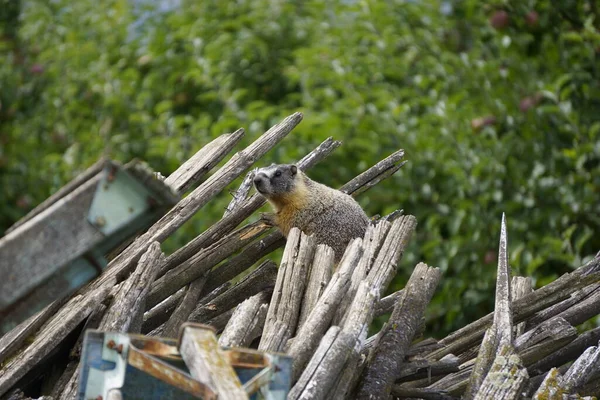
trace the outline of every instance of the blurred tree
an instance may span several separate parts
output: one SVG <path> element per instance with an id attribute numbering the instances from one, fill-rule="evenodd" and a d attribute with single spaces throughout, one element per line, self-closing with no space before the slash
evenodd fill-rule
<path id="1" fill-rule="evenodd" d="M 344 146 L 324 166 L 316 168 L 310 175 L 335 187 L 397 148 L 405 148 L 409 162 L 397 176 L 374 189 L 360 200 L 369 213 L 385 214 L 399 207 L 418 217 L 419 227 L 394 288 L 402 287 L 415 263 L 422 260 L 443 270 L 444 279 L 430 312 L 429 328 L 438 336 L 491 310 L 500 216 L 504 210 L 508 217 L 512 266 L 516 273 L 533 276 L 540 285 L 581 264 L 600 248 L 600 91 L 598 63 L 600 52 L 600 12 L 595 0 L 524 0 L 351 1 L 211 0 L 129 1 L 3 0 L 1 10 L 0 117 L 0 232 L 105 152 L 117 159 L 144 158 L 156 169 L 169 173 L 211 137 L 244 126 L 247 130 L 246 144 L 286 114 L 299 110 L 305 112 L 305 120 L 265 162 L 291 162 L 329 135 L 344 141 Z M 227 199 L 222 198 L 189 223 L 167 247 L 174 248 L 218 218 Z"/>

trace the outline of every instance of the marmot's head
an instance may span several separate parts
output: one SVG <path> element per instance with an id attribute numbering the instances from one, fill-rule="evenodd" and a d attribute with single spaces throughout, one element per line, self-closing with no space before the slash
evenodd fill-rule
<path id="1" fill-rule="evenodd" d="M 254 179 L 254 184 L 258 192 L 267 198 L 276 197 L 292 192 L 295 188 L 299 171 L 296 165 L 274 165 L 259 169 L 256 173 Z"/>

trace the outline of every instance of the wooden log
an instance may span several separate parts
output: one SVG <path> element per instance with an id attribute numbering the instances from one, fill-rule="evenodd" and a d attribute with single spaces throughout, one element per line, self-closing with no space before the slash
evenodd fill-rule
<path id="1" fill-rule="evenodd" d="M 573 341 L 542 359 L 536 362 L 528 368 L 530 375 L 536 375 L 544 373 L 554 366 L 559 366 L 574 360 L 587 349 L 600 341 L 600 327 L 599 327 L 583 333 Z"/>
<path id="2" fill-rule="evenodd" d="M 562 377 L 557 368 L 552 368 L 548 373 L 542 383 L 538 389 L 534 394 L 532 398 L 534 400 L 563 400 L 564 391 L 562 387 Z"/>
<path id="3" fill-rule="evenodd" d="M 577 337 L 577 330 L 561 317 L 556 317 L 541 324 L 520 336 L 515 342 L 516 349 L 523 361 L 524 365 L 529 366 L 550 354 L 561 349 Z"/>
<path id="4" fill-rule="evenodd" d="M 354 270 L 351 280 L 351 284 L 339 305 L 333 320 L 333 324 L 341 324 L 348 308 L 352 302 L 360 284 L 366 277 L 372 267 L 379 252 L 385 240 L 387 234 L 392 224 L 385 221 L 380 221 L 375 225 L 368 226 L 363 239 L 364 254 L 359 264 Z"/>
<path id="5" fill-rule="evenodd" d="M 105 314 L 99 329 L 106 331 L 139 333 L 142 325 L 145 299 L 158 270 L 158 266 L 164 259 L 159 242 L 155 242 L 150 245 L 147 251 L 141 258 L 136 269 L 132 275 L 120 285 L 120 289 Z"/>
<path id="6" fill-rule="evenodd" d="M 323 244 L 319 244 L 316 249 L 313 263 L 310 270 L 310 274 L 302 303 L 298 327 L 301 328 L 308 316 L 314 308 L 324 291 L 332 277 L 334 260 L 334 251 L 328 246 Z"/>
<path id="7" fill-rule="evenodd" d="M 207 322 L 207 326 L 208 325 L 215 329 L 216 333 L 222 332 L 231 319 L 232 316 L 235 309 L 231 309 L 213 318 Z M 272 292 L 269 290 L 266 291 L 270 294 Z"/>
<path id="8" fill-rule="evenodd" d="M 595 290 L 587 297 L 580 302 L 561 312 L 556 316 L 563 318 L 568 321 L 571 325 L 575 326 L 579 325 L 600 313 L 600 287 Z"/>
<path id="9" fill-rule="evenodd" d="M 481 386 L 492 366 L 496 361 L 499 349 L 504 348 L 506 352 L 513 352 L 513 336 L 511 286 L 510 268 L 508 262 L 508 242 L 505 216 L 503 212 L 502 218 L 498 257 L 496 291 L 494 316 L 492 325 L 486 333 L 483 340 L 468 383 L 464 396 L 466 400 L 474 399 L 478 393 Z"/>
<path id="10" fill-rule="evenodd" d="M 521 398 L 521 392 L 525 385 L 528 378 L 527 370 L 523 366 L 520 358 L 515 352 L 511 344 L 506 342 L 502 342 L 502 346 L 492 366 L 486 376 L 481 386 L 474 397 L 475 400 L 487 400 L 491 399 L 506 400 L 516 400 Z M 512 325 L 510 329 L 512 332 Z"/>
<path id="11" fill-rule="evenodd" d="M 521 322 L 534 314 L 567 298 L 575 291 L 600 280 L 600 258 L 594 258 L 573 272 L 565 274 L 556 280 L 515 301 L 513 305 L 513 318 L 515 322 Z M 482 338 L 485 331 L 492 322 L 493 314 L 489 314 L 476 321 L 450 334 L 438 343 L 444 347 L 433 351 L 426 357 L 430 359 L 439 359 L 448 354 L 458 354 L 476 344 Z"/>
<path id="12" fill-rule="evenodd" d="M 365 350 L 363 345 L 363 350 L 353 349 L 353 350 L 342 368 L 341 374 L 334 385 L 329 392 L 327 398 L 333 400 L 343 400 L 354 397 L 355 390 L 359 379 L 367 363 L 367 359 L 369 351 Z"/>
<path id="13" fill-rule="evenodd" d="M 393 385 L 391 392 L 394 397 L 402 399 L 407 398 L 416 398 L 426 400 L 458 400 L 458 398 L 452 396 L 445 392 L 433 389 L 425 388 L 408 388 L 401 385 Z"/>
<path id="14" fill-rule="evenodd" d="M 582 388 L 594 374 L 600 372 L 600 347 L 592 346 L 585 350 L 570 367 L 564 375 L 562 381 L 563 387 L 567 393 L 574 394 Z"/>
<path id="15" fill-rule="evenodd" d="M 205 293 L 229 281 L 245 271 L 266 255 L 272 252 L 285 244 L 285 239 L 279 231 L 275 231 L 270 233 L 247 246 L 237 255 L 227 260 L 209 272 L 206 284 L 204 290 Z"/>
<path id="16" fill-rule="evenodd" d="M 264 223 L 257 221 L 239 229 L 224 237 L 212 245 L 203 249 L 197 254 L 186 261 L 177 267 L 169 271 L 154 283 L 150 294 L 148 297 L 148 302 L 150 306 L 154 306 L 183 287 L 207 273 L 210 269 L 254 240 L 264 234 L 263 227 Z"/>
<path id="17" fill-rule="evenodd" d="M 531 363 L 548 354 L 553 352 L 562 347 L 576 336 L 576 330 L 562 318 L 555 318 L 527 332 L 515 340 L 515 347 L 522 360 L 522 364 L 528 367 Z M 438 381 L 428 386 L 431 388 L 443 390 L 456 395 L 464 392 L 467 386 L 467 381 L 472 374 L 474 366 L 475 360 L 472 359 L 465 362 L 459 366 L 460 372 L 449 374 Z"/>
<path id="18" fill-rule="evenodd" d="M 206 322 L 215 317 L 233 308 L 246 299 L 274 286 L 277 273 L 277 268 L 276 264 L 269 260 L 267 260 L 253 272 L 231 288 L 218 296 L 209 303 L 197 307 L 189 316 L 189 321 L 196 322 Z"/>
<path id="19" fill-rule="evenodd" d="M 183 193 L 196 183 L 218 164 L 224 157 L 232 151 L 235 146 L 242 138 L 244 134 L 243 130 L 239 129 L 233 133 L 223 134 L 219 136 L 204 146 L 165 179 L 165 183 L 174 188 L 177 193 Z"/>
<path id="20" fill-rule="evenodd" d="M 266 318 L 268 307 L 268 294 L 265 290 L 245 300 L 237 306 L 219 339 L 220 346 L 237 347 L 248 347 L 262 332 Z"/>
<path id="21" fill-rule="evenodd" d="M 12 357 L 3 367 L 0 371 L 0 396 L 7 392 L 15 383 L 34 367 L 46 356 L 56 348 L 67 335 L 81 323 L 84 319 L 88 317 L 95 307 L 105 299 L 112 286 L 100 287 L 86 296 L 76 296 L 69 300 L 36 334 L 36 339 L 26 348 Z"/>
<path id="22" fill-rule="evenodd" d="M 62 374 L 53 386 L 51 397 L 57 400 L 75 400 L 77 395 L 79 376 L 79 368 L 82 346 L 86 329 L 97 329 L 100 325 L 108 307 L 100 302 L 91 314 L 84 326 L 75 345 L 74 345 L 69 354 L 70 360 Z"/>
<path id="23" fill-rule="evenodd" d="M 339 268 L 334 274 L 323 294 L 318 300 L 315 306 L 305 322 L 298 331 L 287 353 L 293 357 L 293 365 L 292 382 L 296 381 L 299 377 L 329 326 L 335 312 L 344 294 L 349 287 L 352 274 L 363 253 L 362 240 L 358 238 L 352 241 L 347 248 L 340 262 Z M 329 258 L 333 261 L 333 253 L 331 250 Z"/>
<path id="24" fill-rule="evenodd" d="M 175 294 L 168 298 L 170 299 L 174 296 L 180 297 L 176 302 L 166 299 L 144 315 L 145 319 L 149 313 L 148 319 L 144 321 L 144 324 L 142 328 L 143 333 L 154 331 L 150 336 L 158 336 L 162 335 L 164 324 L 172 313 L 175 308 L 185 295 L 185 288 L 183 288 Z M 227 282 L 214 289 L 209 293 L 207 294 L 202 293 L 200 299 L 195 306 L 197 308 L 208 303 L 218 296 L 226 291 L 230 288 L 231 282 Z M 160 326 L 160 330 L 155 330 Z M 177 295 L 177 293 L 181 293 L 181 295 Z"/>
<path id="25" fill-rule="evenodd" d="M 293 228 L 289 233 L 286 246 L 277 276 L 273 297 L 270 304 L 259 349 L 265 351 L 280 351 L 284 348 L 267 347 L 267 343 L 285 343 L 295 332 L 300 310 L 300 305 L 308 277 L 309 264 L 313 261 L 316 244 L 314 237 L 303 234 L 298 228 Z M 281 321 L 287 328 L 286 337 L 279 340 L 273 340 L 271 336 L 281 334 L 281 328 L 274 329 L 276 321 Z"/>
<path id="26" fill-rule="evenodd" d="M 562 400 L 569 394 L 575 395 L 577 391 L 583 388 L 584 386 L 592 376 L 600 371 L 600 347 L 592 346 L 585 350 L 562 376 L 557 368 L 553 368 L 549 371 L 544 380 L 532 398 L 535 400 Z"/>
<path id="27" fill-rule="evenodd" d="M 187 325 L 182 328 L 182 335 L 179 347 L 179 351 L 189 370 L 192 377 L 212 388 L 217 394 L 219 399 L 230 400 L 239 400 L 248 399 L 248 396 L 244 390 L 233 368 L 227 361 L 222 351 L 219 346 L 213 331 L 209 329 Z"/>
<path id="28" fill-rule="evenodd" d="M 430 267 L 423 263 L 419 263 L 415 268 L 404 290 L 404 294 L 395 307 L 379 344 L 376 348 L 363 374 L 363 379 L 356 399 L 367 399 L 373 396 L 377 398 L 386 398 L 390 395 L 392 386 L 399 373 L 402 364 L 407 351 L 421 322 L 424 312 L 432 297 L 438 284 L 441 274 L 439 269 Z M 392 226 L 390 233 L 395 230 Z"/>
<path id="29" fill-rule="evenodd" d="M 362 188 L 370 182 L 376 181 L 379 178 L 387 171 L 392 170 L 399 165 L 400 162 L 404 155 L 404 150 L 398 150 L 376 164 L 368 170 L 359 175 L 347 183 L 341 190 L 349 194 L 354 192 Z"/>
<path id="30" fill-rule="evenodd" d="M 415 217 L 411 215 L 403 215 L 393 222 L 388 232 L 385 240 L 366 278 L 371 285 L 379 290 L 379 295 L 382 296 L 396 272 L 397 264 L 401 257 L 416 226 L 417 222 Z"/>
<path id="31" fill-rule="evenodd" d="M 511 296 L 513 302 L 525 295 L 533 292 L 532 280 L 530 277 L 512 276 L 511 289 L 512 291 Z M 514 337 L 517 337 L 523 334 L 526 330 L 526 322 L 521 322 L 515 326 L 514 331 Z"/>
<path id="32" fill-rule="evenodd" d="M 23 344 L 25 340 L 33 334 L 53 315 L 57 312 L 66 301 L 66 299 L 57 300 L 45 307 L 43 310 L 27 319 L 9 332 L 0 338 L 0 364 L 15 352 Z"/>
<path id="33" fill-rule="evenodd" d="M 438 361 L 433 361 L 418 359 L 402 364 L 395 382 L 405 382 L 425 378 L 429 378 L 442 375 L 446 375 L 459 370 L 459 359 L 453 355 L 449 355 Z"/>
<path id="34" fill-rule="evenodd" d="M 341 329 L 336 326 L 332 326 L 325 335 L 301 376 L 288 395 L 288 399 L 323 399 L 332 397 L 328 394 L 333 390 L 342 374 L 342 368 L 352 355 L 352 351 L 361 345 L 365 338 L 372 319 L 375 305 L 378 298 L 379 289 L 371 287 L 367 282 L 363 282 L 360 287 L 350 308 L 346 319 Z"/>
<path id="35" fill-rule="evenodd" d="M 186 293 L 185 288 L 181 288 L 181 289 L 144 313 L 144 320 L 142 326 L 142 333 L 146 334 L 160 325 L 166 322 L 179 303 L 181 302 Z"/>
<path id="36" fill-rule="evenodd" d="M 241 208 L 241 207 L 244 202 L 248 197 L 249 193 L 253 186 L 253 180 L 255 175 L 256 169 L 249 171 L 237 190 L 231 193 L 233 198 L 228 205 L 223 216 L 225 218 L 236 210 Z"/>
<path id="37" fill-rule="evenodd" d="M 181 324 L 188 320 L 190 315 L 196 306 L 199 299 L 206 280 L 206 275 L 202 275 L 187 286 L 185 294 L 182 300 L 173 312 L 164 326 L 162 331 L 162 335 L 168 337 L 176 337 L 179 331 Z"/>
<path id="38" fill-rule="evenodd" d="M 593 283 L 574 292 L 566 299 L 550 307 L 544 309 L 538 312 L 527 320 L 526 323 L 527 327 L 530 328 L 550 319 L 578 304 L 600 289 L 600 283 Z"/>
<path id="39" fill-rule="evenodd" d="M 379 317 L 383 315 L 390 314 L 393 310 L 395 306 L 403 294 L 403 288 L 381 299 L 376 306 L 375 311 L 375 318 Z"/>
<path id="40" fill-rule="evenodd" d="M 339 326 L 331 326 L 321 341 L 310 362 L 299 381 L 294 385 L 288 394 L 288 400 L 305 399 L 325 399 L 327 394 L 325 390 L 325 386 L 333 386 L 335 383 L 328 372 L 335 370 L 343 363 L 349 348 L 353 345 L 353 341 L 351 337 L 343 332 Z"/>
<path id="41" fill-rule="evenodd" d="M 237 206 L 235 211 L 231 212 L 204 232 L 168 257 L 163 273 L 184 262 L 201 249 L 208 246 L 229 233 L 244 220 L 266 203 L 266 199 L 263 196 L 256 194 Z M 342 144 L 341 142 L 335 141 L 330 137 L 323 142 L 306 156 L 297 163 L 298 168 L 304 171 L 315 165 L 324 159 Z"/>

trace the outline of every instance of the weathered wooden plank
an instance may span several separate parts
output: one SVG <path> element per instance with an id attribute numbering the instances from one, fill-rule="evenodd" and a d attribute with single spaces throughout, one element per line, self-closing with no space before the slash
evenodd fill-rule
<path id="1" fill-rule="evenodd" d="M 160 264 L 164 259 L 159 242 L 153 242 L 147 251 L 141 258 L 136 269 L 128 279 L 121 284 L 118 292 L 105 314 L 99 329 L 106 331 L 140 333 L 145 305 L 145 300 L 157 272 Z"/>
<path id="2" fill-rule="evenodd" d="M 541 310 L 531 317 L 527 319 L 526 324 L 528 328 L 538 325 L 544 321 L 551 319 L 553 317 L 558 315 L 563 312 L 580 303 L 600 289 L 600 283 L 594 283 L 571 293 L 568 298 L 556 304 Z"/>
<path id="3" fill-rule="evenodd" d="M 362 240 L 358 238 L 352 241 L 347 248 L 340 262 L 339 268 L 334 274 L 323 294 L 318 300 L 314 308 L 298 331 L 287 353 L 293 357 L 293 381 L 298 379 L 320 341 L 323 335 L 327 330 L 335 312 L 343 296 L 350 284 L 352 274 L 363 253 Z M 329 257 L 333 262 L 333 250 Z"/>
<path id="4" fill-rule="evenodd" d="M 326 398 L 329 388 L 335 384 L 334 377 L 331 372 L 340 368 L 348 355 L 350 348 L 354 345 L 353 340 L 349 334 L 345 333 L 337 326 L 331 326 L 321 341 L 314 355 L 299 381 L 294 386 L 290 391 L 288 395 L 288 400 L 305 399 L 312 399 L 317 400 Z"/>
<path id="5" fill-rule="evenodd" d="M 212 330 L 198 326 L 184 325 L 182 328 L 182 336 L 180 341 L 179 350 L 182 357 L 190 371 L 192 377 L 212 388 L 217 394 L 219 399 L 230 400 L 239 400 L 248 399 L 248 396 L 242 388 L 241 384 L 234 370 L 227 360 L 224 354 L 221 350 L 214 334 Z"/>
<path id="6" fill-rule="evenodd" d="M 374 308 L 378 298 L 379 290 L 371 286 L 367 282 L 363 282 L 360 286 L 350 307 L 343 325 L 339 330 L 337 326 L 332 326 L 325 335 L 301 376 L 288 395 L 288 399 L 324 399 L 332 397 L 329 393 L 334 389 L 342 374 L 342 369 L 346 363 L 353 355 L 354 350 L 361 347 L 361 343 L 366 339 L 368 328 L 372 320 Z M 349 386 L 354 385 L 349 381 Z"/>
<path id="7" fill-rule="evenodd" d="M 320 298 L 332 277 L 334 260 L 334 251 L 328 246 L 320 243 L 317 247 L 312 265 L 310 269 L 310 275 L 301 305 L 301 310 L 298 326 L 300 329 Z"/>
<path id="8" fill-rule="evenodd" d="M 513 316 L 514 322 L 520 322 L 538 312 L 567 298 L 577 290 L 600 280 L 600 258 L 594 258 L 573 272 L 565 274 L 556 280 L 515 301 L 513 305 Z M 482 338 L 485 331 L 490 325 L 493 319 L 493 314 L 489 314 L 476 321 L 452 333 L 438 342 L 442 348 L 433 351 L 426 356 L 431 359 L 439 359 L 448 354 L 458 354 L 476 344 Z"/>
<path id="9" fill-rule="evenodd" d="M 0 395 L 6 393 L 15 383 L 35 366 L 47 355 L 58 346 L 65 337 L 83 321 L 108 294 L 112 285 L 108 287 L 101 287 L 90 293 L 86 296 L 75 296 L 64 305 L 36 334 L 36 339 L 24 350 L 14 356 L 0 371 Z"/>
<path id="10" fill-rule="evenodd" d="M 599 327 L 583 333 L 578 337 L 566 345 L 542 359 L 536 362 L 528 368 L 530 375 L 536 375 L 544 373 L 554 366 L 559 366 L 574 360 L 587 349 L 600 341 L 600 327 Z"/>
<path id="11" fill-rule="evenodd" d="M 491 399 L 504 400 L 514 400 L 521 399 L 521 392 L 525 385 L 528 378 L 527 370 L 524 367 L 519 356 L 515 353 L 511 343 L 503 342 L 502 347 L 499 351 L 498 355 L 495 359 L 493 364 L 476 394 L 474 400 L 487 400 Z"/>
<path id="12" fill-rule="evenodd" d="M 181 289 L 144 313 L 144 319 L 142 327 L 142 333 L 146 334 L 153 329 L 166 322 L 179 303 L 181 302 L 186 293 L 185 288 L 181 288 Z"/>
<path id="13" fill-rule="evenodd" d="M 222 346 L 237 347 L 248 347 L 262 332 L 266 318 L 268 307 L 268 293 L 263 291 L 247 299 L 236 307 L 230 320 L 219 338 L 219 344 Z"/>
<path id="14" fill-rule="evenodd" d="M 407 362 L 401 365 L 396 381 L 399 382 L 404 382 L 443 375 L 447 375 L 448 373 L 457 372 L 459 369 L 459 359 L 453 355 L 449 355 L 438 361 L 433 361 L 418 359 Z"/>
<path id="15" fill-rule="evenodd" d="M 267 260 L 261 264 L 258 268 L 235 285 L 206 304 L 199 305 L 189 316 L 189 321 L 205 323 L 216 316 L 233 308 L 246 299 L 274 286 L 277 274 L 277 267 L 274 262 Z"/>
<path id="16" fill-rule="evenodd" d="M 425 388 L 411 388 L 405 387 L 401 385 L 394 385 L 391 392 L 393 396 L 401 399 L 408 398 L 412 399 L 435 400 L 456 400 L 459 398 L 450 395 L 446 392 L 433 389 Z"/>
<path id="17" fill-rule="evenodd" d="M 187 286 L 186 288 L 184 297 L 174 310 L 169 318 L 165 323 L 162 330 L 162 335 L 166 337 L 173 337 L 177 336 L 181 324 L 188 320 L 190 315 L 196 306 L 199 299 L 206 280 L 206 274 L 198 278 Z"/>
<path id="18" fill-rule="evenodd" d="M 6 230 L 5 235 L 7 235 L 14 230 L 53 205 L 59 200 L 75 190 L 76 188 L 96 175 L 102 170 L 107 160 L 105 158 L 101 157 L 83 172 L 77 175 L 69 182 L 56 191 L 56 192 L 41 203 Z"/>
<path id="19" fill-rule="evenodd" d="M 179 193 L 183 193 L 215 167 L 235 146 L 242 139 L 244 132 L 241 128 L 233 133 L 224 134 L 219 136 L 204 146 L 165 179 L 165 183 L 172 187 Z"/>
<path id="20" fill-rule="evenodd" d="M 440 269 L 430 267 L 423 263 L 419 263 L 415 268 L 404 290 L 404 294 L 398 302 L 382 335 L 381 341 L 375 349 L 363 375 L 363 379 L 356 399 L 367 399 L 373 396 L 380 398 L 386 398 L 390 395 L 392 386 L 400 372 L 400 367 L 404 361 L 405 355 L 420 325 L 424 312 L 432 297 L 438 284 L 441 274 Z"/>
<path id="21" fill-rule="evenodd" d="M 529 277 L 513 276 L 511 284 L 511 297 L 513 302 L 525 295 L 533 292 L 532 279 Z M 514 331 L 514 337 L 517 337 L 523 334 L 526 330 L 526 322 L 521 322 L 515 326 Z"/>
<path id="22" fill-rule="evenodd" d="M 377 255 L 385 240 L 387 234 L 392 224 L 386 221 L 379 221 L 374 225 L 368 226 L 363 239 L 364 254 L 359 264 L 354 270 L 351 280 L 350 286 L 340 302 L 333 320 L 333 324 L 340 324 L 344 317 L 348 308 L 352 302 L 360 284 L 366 277 L 375 262 Z"/>
<path id="23" fill-rule="evenodd" d="M 247 225 L 224 237 L 212 245 L 203 249 L 197 254 L 175 268 L 169 271 L 154 282 L 151 292 L 148 297 L 148 302 L 149 306 L 154 306 L 172 294 L 176 292 L 182 287 L 192 282 L 208 272 L 209 270 L 222 261 L 259 237 L 264 233 L 263 227 L 264 225 L 261 220 Z"/>
<path id="24" fill-rule="evenodd" d="M 316 247 L 316 242 L 314 238 L 303 233 L 297 228 L 293 228 L 289 233 L 286 246 L 277 276 L 273 297 L 270 303 L 259 349 L 265 351 L 281 351 L 282 348 L 266 347 L 268 343 L 285 343 L 295 332 L 300 310 L 300 305 L 308 277 L 308 269 L 313 260 Z M 281 321 L 287 328 L 286 337 L 279 340 L 273 340 L 271 336 L 282 333 L 280 329 L 274 329 L 276 321 Z"/>
<path id="25" fill-rule="evenodd" d="M 17 350 L 24 342 L 28 338 L 37 330 L 53 315 L 57 312 L 66 301 L 65 299 L 61 300 L 57 300 L 47 306 L 41 311 L 24 321 L 15 328 L 0 338 L 0 364 Z"/>
<path id="26" fill-rule="evenodd" d="M 512 344 L 513 340 L 512 308 L 511 289 L 510 285 L 511 281 L 510 270 L 508 262 L 508 242 L 505 215 L 504 212 L 502 216 L 498 257 L 496 291 L 494 316 L 492 325 L 486 333 L 483 340 L 468 383 L 464 396 L 466 400 L 475 398 L 494 362 L 496 362 L 498 350 L 502 348 L 513 350 Z"/>

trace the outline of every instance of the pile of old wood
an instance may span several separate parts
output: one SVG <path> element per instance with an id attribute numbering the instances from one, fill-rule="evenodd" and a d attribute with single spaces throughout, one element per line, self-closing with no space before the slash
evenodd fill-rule
<path id="1" fill-rule="evenodd" d="M 281 234 L 259 220 L 237 228 L 264 204 L 264 198 L 250 194 L 252 177 L 249 173 L 220 220 L 168 257 L 161 252 L 159 245 L 280 141 L 302 120 L 299 112 L 283 120 L 219 168 L 143 234 L 114 256 L 106 272 L 66 301 L 56 301 L 0 339 L 0 395 L 33 389 L 54 399 L 75 399 L 79 355 L 83 330 L 89 328 L 175 337 L 184 320 L 212 324 L 221 333 L 219 340 L 222 346 L 257 347 L 262 350 L 286 352 L 292 356 L 294 384 L 289 394 L 289 399 L 404 398 L 445 399 L 461 397 L 483 399 L 551 398 L 560 399 L 571 394 L 587 395 L 600 392 L 600 351 L 595 346 L 600 338 L 600 328 L 579 334 L 574 327 L 600 313 L 600 257 L 595 258 L 582 267 L 534 291 L 529 278 L 510 277 L 506 248 L 507 243 L 504 219 L 501 232 L 495 312 L 438 341 L 430 339 L 416 341 L 423 329 L 424 313 L 440 279 L 440 271 L 419 262 L 404 289 L 384 297 L 416 224 L 415 217 L 397 212 L 374 221 L 364 237 L 351 242 L 338 266 L 334 267 L 332 250 L 294 228 L 285 242 Z M 205 177 L 243 136 L 242 129 L 213 140 L 164 181 L 181 194 Z M 395 173 L 403 165 L 401 149 L 344 185 L 341 190 L 356 196 Z M 306 170 L 325 158 L 341 144 L 329 138 L 296 164 Z M 372 318 L 391 313 L 390 320 L 377 334 L 367 337 Z M 279 268 L 273 261 L 260 262 L 263 257 L 286 244 Z"/>

